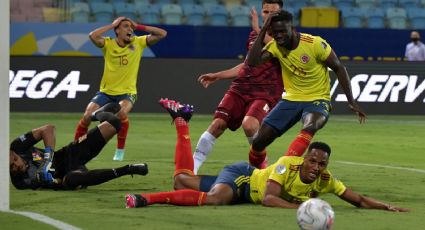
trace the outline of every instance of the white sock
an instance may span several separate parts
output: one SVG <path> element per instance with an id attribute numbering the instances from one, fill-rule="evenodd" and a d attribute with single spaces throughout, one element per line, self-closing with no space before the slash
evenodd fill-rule
<path id="1" fill-rule="evenodd" d="M 247 135 L 247 138 L 249 145 L 252 145 L 254 137 L 252 136 L 248 137 Z"/>
<path id="2" fill-rule="evenodd" d="M 196 176 L 199 169 L 203 163 L 207 158 L 207 157 L 211 151 L 216 139 L 216 138 L 207 131 L 205 131 L 201 136 L 197 144 L 195 151 L 193 155 L 194 163 L 194 173 Z"/>

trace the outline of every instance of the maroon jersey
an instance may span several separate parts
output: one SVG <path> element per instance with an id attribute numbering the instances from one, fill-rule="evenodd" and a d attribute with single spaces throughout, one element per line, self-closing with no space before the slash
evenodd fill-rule
<path id="1" fill-rule="evenodd" d="M 280 65 L 277 59 L 273 58 L 273 59 L 259 66 L 255 67 L 251 67 L 245 62 L 243 66 L 238 73 L 238 77 L 234 79 L 229 89 L 229 91 L 239 94 L 247 100 L 251 100 L 260 98 L 268 100 L 272 102 L 278 101 L 281 97 L 283 90 L 283 85 Z M 255 31 L 252 31 L 249 36 L 247 43 L 247 49 L 249 49 L 254 42 L 258 35 Z"/>

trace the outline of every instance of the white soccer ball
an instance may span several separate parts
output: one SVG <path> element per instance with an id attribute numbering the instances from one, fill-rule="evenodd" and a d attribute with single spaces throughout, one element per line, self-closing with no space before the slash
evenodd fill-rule
<path id="1" fill-rule="evenodd" d="M 297 222 L 299 226 L 302 230 L 327 230 L 331 229 L 334 221 L 334 212 L 332 208 L 326 201 L 316 198 L 311 198 L 300 205 L 297 211 Z"/>

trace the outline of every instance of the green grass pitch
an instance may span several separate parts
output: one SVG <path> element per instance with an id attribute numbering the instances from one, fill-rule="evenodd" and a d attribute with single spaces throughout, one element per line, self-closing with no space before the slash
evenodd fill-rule
<path id="1" fill-rule="evenodd" d="M 124 194 L 129 193 L 142 193 L 172 190 L 173 157 L 175 142 L 175 127 L 171 125 L 169 116 L 165 114 L 134 114 L 130 115 L 130 127 L 127 142 L 124 162 L 112 162 L 116 142 L 115 138 L 110 141 L 98 157 L 88 164 L 88 168 L 111 168 L 130 163 L 148 162 L 150 170 L 148 176 L 125 176 L 98 186 L 94 186 L 84 190 L 70 191 L 17 190 L 11 186 L 10 196 L 11 210 L 37 212 L 65 222 L 83 229 L 288 229 L 298 229 L 295 218 L 295 210 L 271 208 L 248 204 L 242 205 L 210 207 L 177 207 L 165 205 L 158 205 L 137 209 L 124 209 Z M 354 230 L 363 229 L 424 229 L 423 219 L 425 215 L 425 149 L 423 141 L 425 134 L 425 119 L 419 116 L 370 116 L 365 125 L 359 125 L 355 116 L 338 116 L 334 115 L 323 129 L 313 139 L 328 142 L 333 150 L 329 167 L 334 175 L 355 191 L 400 206 L 411 208 L 411 213 L 396 213 L 374 210 L 358 209 L 332 195 L 321 196 L 332 205 L 336 215 L 334 229 Z M 81 114 L 10 113 L 10 140 L 32 128 L 48 123 L 56 125 L 57 141 L 57 149 L 71 141 L 75 127 Z M 242 160 L 247 160 L 248 145 L 242 130 L 234 132 L 227 131 L 215 144 L 212 154 L 201 169 L 201 174 L 217 174 L 224 165 Z M 0 213 L 0 229 L 53 229 L 53 227 L 16 215 Z M 274 142 L 268 149 L 269 161 L 275 161 L 285 150 L 300 128 L 299 124 Z M 193 149 L 199 137 L 208 126 L 212 117 L 208 115 L 199 115 L 195 114 L 190 123 L 192 144 Z M 359 165 L 357 163 L 382 165 L 386 167 Z M 406 169 L 419 169 L 412 172 Z M 356 162 L 352 165 L 345 162 Z"/>

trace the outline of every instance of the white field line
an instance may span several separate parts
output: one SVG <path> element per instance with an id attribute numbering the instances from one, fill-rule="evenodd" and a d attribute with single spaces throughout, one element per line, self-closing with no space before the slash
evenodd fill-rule
<path id="1" fill-rule="evenodd" d="M 375 119 L 371 118 L 373 119 L 368 119 L 366 120 L 366 124 L 371 123 L 369 124 L 380 123 L 395 124 L 414 125 L 425 125 L 425 118 L 424 121 L 418 120 L 408 120 L 384 119 Z M 341 121 L 345 122 L 358 123 L 357 117 L 353 116 L 353 119 L 346 118 L 332 117 L 332 115 L 329 119 L 330 123 L 332 120 L 337 121 Z"/>
<path id="2" fill-rule="evenodd" d="M 55 219 L 36 213 L 33 212 L 19 211 L 8 210 L 7 212 L 20 215 L 25 216 L 37 221 L 42 222 L 62 230 L 82 230 L 79 228 L 74 226 Z"/>
<path id="3" fill-rule="evenodd" d="M 361 163 L 345 161 L 334 161 L 341 164 L 354 165 L 358 166 L 375 167 L 385 168 L 401 170 L 405 171 L 409 171 L 418 173 L 422 173 L 425 174 L 425 170 L 412 168 L 401 167 L 384 165 L 376 164 Z"/>

